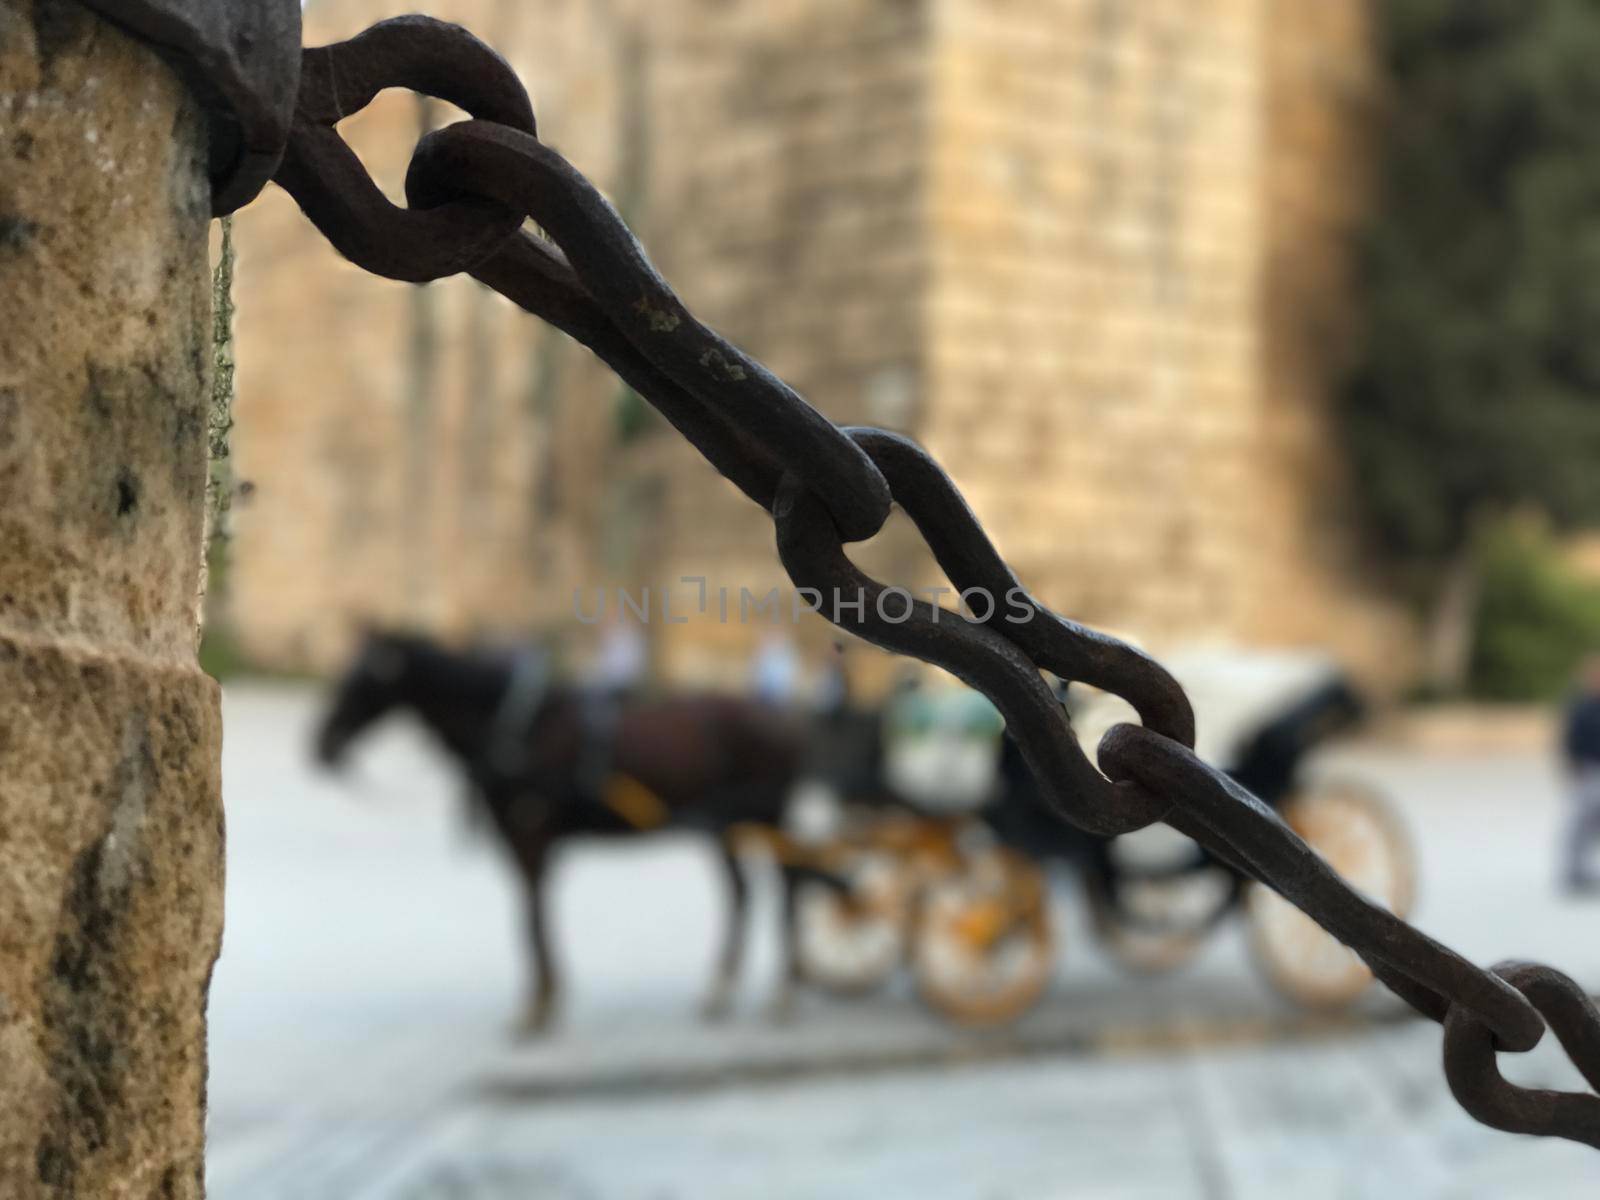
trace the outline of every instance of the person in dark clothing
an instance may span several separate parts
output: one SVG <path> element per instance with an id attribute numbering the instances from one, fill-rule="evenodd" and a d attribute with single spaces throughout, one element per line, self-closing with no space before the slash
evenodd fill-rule
<path id="1" fill-rule="evenodd" d="M 1600 890 L 1600 871 L 1593 866 L 1590 850 L 1600 841 L 1600 654 L 1588 659 L 1580 674 L 1578 689 L 1567 710 L 1563 739 L 1563 757 L 1571 779 L 1574 809 L 1565 845 L 1565 884 L 1570 891 L 1579 892 Z"/>

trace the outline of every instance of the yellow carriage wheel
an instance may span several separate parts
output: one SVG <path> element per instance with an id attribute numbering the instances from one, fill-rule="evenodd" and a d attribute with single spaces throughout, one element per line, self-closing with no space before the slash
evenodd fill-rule
<path id="1" fill-rule="evenodd" d="M 891 851 L 861 850 L 840 857 L 827 868 L 844 880 L 844 890 L 819 881 L 802 882 L 797 899 L 796 953 L 804 980 L 824 990 L 840 996 L 860 996 L 881 987 L 904 960 L 914 887 L 912 871 L 902 856 Z"/>
<path id="2" fill-rule="evenodd" d="M 964 1025 L 995 1025 L 1015 1020 L 1036 1004 L 1051 981 L 1055 952 L 1046 878 L 1038 866 L 1009 850 L 997 849 L 978 856 L 960 869 L 930 881 L 922 895 L 915 928 L 914 964 L 919 993 L 932 1009 L 948 1019 Z"/>

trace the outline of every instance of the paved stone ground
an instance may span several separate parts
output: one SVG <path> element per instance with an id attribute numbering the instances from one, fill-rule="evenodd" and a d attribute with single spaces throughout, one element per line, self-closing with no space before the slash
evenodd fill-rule
<path id="1" fill-rule="evenodd" d="M 210 1177 L 213 1200 L 431 1200 L 435 1198 L 902 1197 L 1240 1197 L 1594 1197 L 1600 1158 L 1580 1148 L 1509 1137 L 1476 1128 L 1450 1101 L 1438 1069 L 1438 1033 L 1375 996 L 1357 1021 L 1312 1022 L 1285 1008 L 1255 977 L 1236 931 L 1224 931 L 1191 968 L 1162 980 L 1127 980 L 1089 947 L 1078 912 L 1063 901 L 1064 955 L 1052 998 L 1013 1032 L 985 1037 L 952 1033 L 896 992 L 851 1006 L 810 997 L 790 1024 L 775 1027 L 762 1011 L 775 960 L 768 898 L 739 1014 L 716 1028 L 693 1019 L 721 911 L 708 858 L 690 841 L 577 850 L 558 872 L 556 932 L 571 982 L 562 1028 L 538 1046 L 511 1049 L 502 1034 L 520 983 L 514 890 L 492 853 L 462 837 L 450 778 L 416 740 L 397 728 L 375 739 L 352 784 L 317 778 L 305 766 L 306 693 L 254 687 L 228 694 L 225 784 L 230 826 L 228 933 L 213 992 Z M 1550 883 L 1559 807 L 1549 767 L 1525 756 L 1430 760 L 1356 751 L 1323 765 L 1379 781 L 1400 801 L 1422 848 L 1420 923 L 1482 962 L 1518 954 L 1554 961 L 1600 988 L 1600 908 L 1558 903 Z M 1514 1080 L 1571 1084 L 1574 1076 L 1556 1052 L 1505 1063 Z"/>

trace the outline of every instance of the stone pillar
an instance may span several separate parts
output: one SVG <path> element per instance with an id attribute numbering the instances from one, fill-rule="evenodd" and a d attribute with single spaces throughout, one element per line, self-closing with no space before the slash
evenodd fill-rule
<path id="1" fill-rule="evenodd" d="M 203 1195 L 206 989 L 220 939 L 222 864 L 218 691 L 195 663 L 206 466 L 206 408 L 210 367 L 205 130 L 196 106 L 159 58 L 69 0 L 0 0 L 0 1195 L 10 1200 L 74 1197 L 182 1200 Z"/>

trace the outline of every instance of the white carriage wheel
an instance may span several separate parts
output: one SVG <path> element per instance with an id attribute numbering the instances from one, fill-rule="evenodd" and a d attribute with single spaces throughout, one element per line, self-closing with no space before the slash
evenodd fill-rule
<path id="1" fill-rule="evenodd" d="M 1410 839 L 1396 811 L 1386 798 L 1363 785 L 1349 781 L 1329 781 L 1291 798 L 1279 811 L 1287 823 L 1343 877 L 1364 895 L 1405 919 L 1415 899 L 1415 861 Z M 1270 983 L 1285 996 L 1308 1009 L 1332 1009 L 1351 1004 L 1372 982 L 1372 974 L 1359 957 L 1321 929 L 1313 920 L 1269 889 L 1253 883 L 1247 886 L 1245 899 L 1254 956 Z"/>
<path id="2" fill-rule="evenodd" d="M 1136 974 L 1160 974 L 1175 970 L 1193 959 L 1216 927 L 1218 910 L 1230 903 L 1231 879 L 1219 868 L 1205 866 L 1185 875 L 1166 880 L 1128 883 L 1133 913 L 1125 918 L 1092 883 L 1086 883 L 1091 921 L 1100 944 L 1122 968 Z"/>

